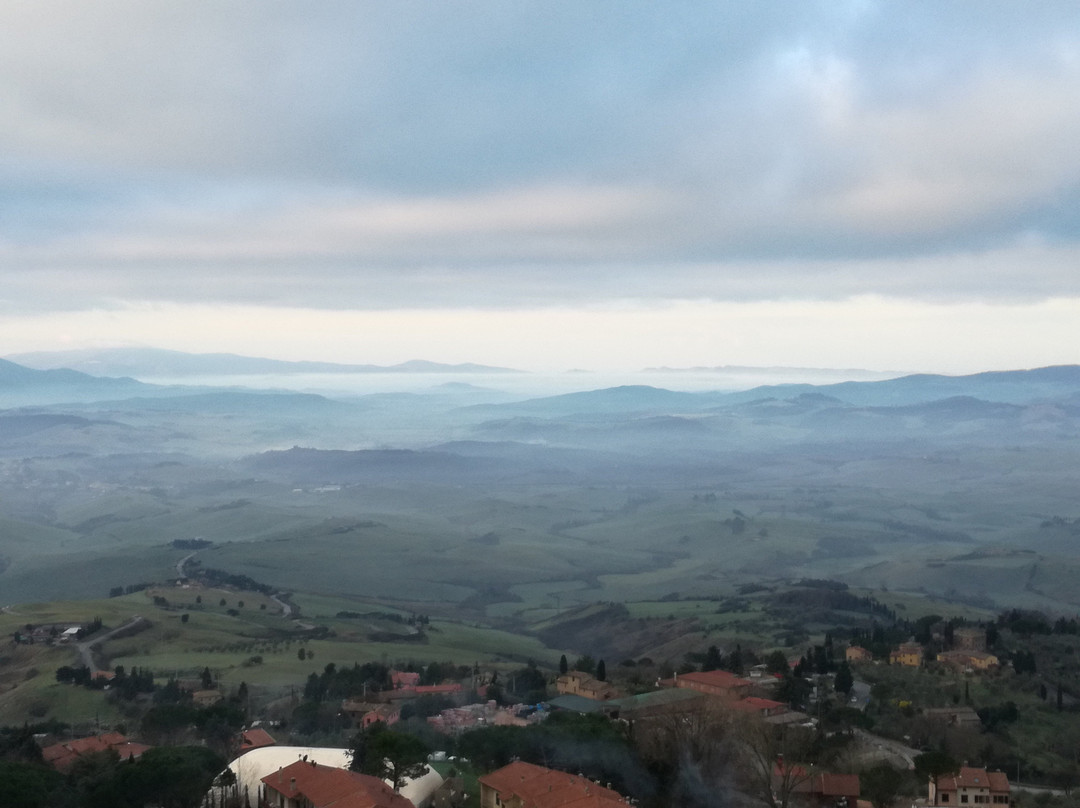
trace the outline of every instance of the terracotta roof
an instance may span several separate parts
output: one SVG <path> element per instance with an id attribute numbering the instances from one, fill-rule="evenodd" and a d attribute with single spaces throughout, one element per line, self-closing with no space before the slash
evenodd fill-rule
<path id="1" fill-rule="evenodd" d="M 683 682 L 725 689 L 732 689 L 751 686 L 750 682 L 730 672 L 722 670 L 716 670 L 705 672 L 696 672 L 677 675 L 673 678 L 662 683 L 671 686 L 682 686 Z"/>
<path id="2" fill-rule="evenodd" d="M 783 708 L 786 709 L 785 703 L 763 698 L 750 696 L 735 702 L 730 706 L 734 709 L 747 711 L 751 712 L 761 712 Z"/>
<path id="3" fill-rule="evenodd" d="M 394 792 L 388 785 L 378 778 L 338 768 L 300 760 L 261 779 L 268 788 L 294 799 L 299 795 L 311 803 L 314 808 L 414 808 L 411 802 L 401 795 Z"/>
<path id="4" fill-rule="evenodd" d="M 277 742 L 269 733 L 260 728 L 254 728 L 241 732 L 241 753 L 252 749 L 275 745 Z"/>
<path id="5" fill-rule="evenodd" d="M 481 784 L 496 790 L 503 799 L 515 796 L 521 800 L 523 808 L 560 808 L 567 805 L 576 808 L 613 808 L 626 805 L 625 799 L 617 792 L 599 785 L 584 777 L 548 769 L 521 761 L 517 761 L 478 779 Z"/>
<path id="6" fill-rule="evenodd" d="M 106 751 L 112 749 L 123 759 L 138 757 L 151 747 L 145 745 L 131 742 L 122 734 L 114 732 L 88 737 L 51 745 L 42 749 L 43 760 L 61 771 L 66 771 L 77 758 L 87 754 Z"/>
<path id="7" fill-rule="evenodd" d="M 1006 775 L 1001 772 L 989 772 L 985 769 L 964 766 L 956 773 L 939 776 L 936 781 L 938 789 L 949 790 L 955 790 L 959 788 L 987 788 L 993 791 L 1007 792 L 1011 789 Z"/>

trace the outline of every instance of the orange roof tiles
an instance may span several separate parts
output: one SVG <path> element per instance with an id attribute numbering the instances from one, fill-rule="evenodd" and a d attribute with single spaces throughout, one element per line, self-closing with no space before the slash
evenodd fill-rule
<path id="1" fill-rule="evenodd" d="M 267 787 L 293 799 L 300 795 L 315 808 L 414 808 L 411 802 L 376 777 L 300 760 L 261 779 Z"/>
<path id="2" fill-rule="evenodd" d="M 959 788 L 986 788 L 993 791 L 1007 792 L 1011 789 L 1006 775 L 1001 772 L 989 772 L 985 769 L 964 766 L 956 773 L 939 776 L 936 781 L 938 789 L 949 790 L 955 790 Z"/>
<path id="3" fill-rule="evenodd" d="M 567 805 L 576 808 L 612 808 L 626 805 L 625 799 L 617 792 L 599 785 L 584 777 L 548 769 L 521 761 L 517 761 L 478 779 L 481 784 L 494 789 L 503 797 L 515 796 L 520 799 L 524 808 L 562 808 Z"/>

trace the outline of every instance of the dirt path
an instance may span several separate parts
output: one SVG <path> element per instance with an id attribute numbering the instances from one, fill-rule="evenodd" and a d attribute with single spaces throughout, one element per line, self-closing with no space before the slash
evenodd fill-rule
<path id="1" fill-rule="evenodd" d="M 148 621 L 141 616 L 136 615 L 118 627 L 98 636 L 92 638 L 85 642 L 77 643 L 76 647 L 81 664 L 89 669 L 92 673 L 98 669 L 93 656 L 93 649 L 98 645 L 125 631 Z"/>

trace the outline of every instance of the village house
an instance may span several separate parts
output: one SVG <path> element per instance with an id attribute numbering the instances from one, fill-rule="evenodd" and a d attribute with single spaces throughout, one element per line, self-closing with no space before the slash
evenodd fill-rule
<path id="1" fill-rule="evenodd" d="M 238 755 L 244 754 L 255 749 L 276 745 L 277 742 L 266 730 L 256 727 L 247 730 L 241 731 L 238 738 L 239 742 Z"/>
<path id="2" fill-rule="evenodd" d="M 122 760 L 137 759 L 151 747 L 130 741 L 126 736 L 116 732 L 112 732 L 95 736 L 87 737 L 54 744 L 42 748 L 43 761 L 61 772 L 67 772 L 77 759 L 88 754 L 103 752 L 111 750 L 116 752 Z"/>
<path id="3" fill-rule="evenodd" d="M 598 701 L 605 701 L 617 697 L 618 694 L 614 687 L 607 683 L 598 680 L 589 674 L 576 670 L 572 670 L 558 677 L 556 684 L 557 691 L 562 695 L 573 695 Z"/>
<path id="4" fill-rule="evenodd" d="M 984 671 L 995 669 L 1000 665 L 998 657 L 985 651 L 965 650 L 953 650 L 939 653 L 936 657 L 937 661 L 959 670 Z"/>
<path id="5" fill-rule="evenodd" d="M 962 627 L 954 630 L 953 639 L 954 649 L 972 651 L 986 651 L 986 630 L 979 627 Z"/>
<path id="6" fill-rule="evenodd" d="M 793 765 L 788 769 L 777 763 L 773 770 L 773 790 L 778 794 L 786 788 L 790 794 L 799 795 L 805 803 L 814 808 L 857 808 L 861 787 L 858 775 L 823 772 L 814 772 L 801 765 Z"/>
<path id="7" fill-rule="evenodd" d="M 845 650 L 845 660 L 850 663 L 855 662 L 864 662 L 872 660 L 872 655 L 870 651 L 859 646 L 848 646 Z"/>
<path id="8" fill-rule="evenodd" d="M 965 706 L 953 706 L 955 707 L 928 708 L 923 711 L 924 715 L 927 719 L 949 725 L 964 727 L 980 727 L 983 723 L 973 708 Z"/>
<path id="9" fill-rule="evenodd" d="M 957 772 L 930 778 L 927 805 L 945 808 L 955 808 L 959 806 L 991 805 L 996 806 L 1008 806 L 1010 802 L 1010 785 L 1006 775 L 1001 772 L 989 772 L 985 769 L 964 766 Z"/>
<path id="10" fill-rule="evenodd" d="M 378 778 L 305 760 L 299 760 L 262 778 L 261 797 L 260 804 L 276 808 L 415 808 L 411 802 Z"/>
<path id="11" fill-rule="evenodd" d="M 395 724 L 400 720 L 401 709 L 399 705 L 388 703 L 370 702 L 350 700 L 344 700 L 342 704 L 342 711 L 353 721 L 354 725 L 362 729 L 366 729 L 375 723 L 381 722 L 388 726 Z"/>
<path id="12" fill-rule="evenodd" d="M 898 664 L 903 666 L 918 667 L 922 665 L 923 651 L 922 645 L 913 640 L 903 643 L 896 649 L 890 652 L 889 660 L 890 664 Z"/>
<path id="13" fill-rule="evenodd" d="M 419 685 L 420 673 L 394 670 L 390 670 L 390 676 L 393 689 L 409 689 L 414 688 Z"/>
<path id="14" fill-rule="evenodd" d="M 671 679 L 663 680 L 658 683 L 661 687 L 674 687 L 694 690 L 698 692 L 732 701 L 736 701 L 749 695 L 753 687 L 752 682 L 727 671 L 719 670 L 678 674 Z"/>
<path id="15" fill-rule="evenodd" d="M 477 779 L 480 785 L 480 808 L 624 808 L 629 803 L 619 793 L 593 782 L 582 776 L 549 769 L 521 761 L 517 761 Z"/>

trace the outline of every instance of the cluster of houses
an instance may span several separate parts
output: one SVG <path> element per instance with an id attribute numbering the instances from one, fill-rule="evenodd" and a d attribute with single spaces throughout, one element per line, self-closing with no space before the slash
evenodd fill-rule
<path id="1" fill-rule="evenodd" d="M 986 650 L 986 634 L 984 629 L 973 627 L 963 627 L 955 630 L 953 638 L 953 648 L 936 654 L 936 661 L 956 670 L 968 672 L 990 671 L 997 668 L 1001 665 L 998 657 Z M 924 663 L 925 653 L 923 645 L 917 642 L 913 638 L 890 652 L 889 660 L 890 664 L 912 667 L 919 667 Z M 864 649 L 852 646 L 847 649 L 846 654 L 847 661 L 863 661 L 870 658 L 869 652 Z"/>
<path id="2" fill-rule="evenodd" d="M 757 667 L 746 678 L 724 670 L 679 674 L 657 681 L 658 690 L 633 696 L 623 696 L 610 683 L 597 681 L 592 675 L 579 671 L 569 671 L 557 679 L 556 686 L 560 695 L 549 702 L 553 707 L 583 713 L 602 713 L 612 718 L 630 719 L 664 711 L 671 712 L 675 704 L 681 704 L 683 709 L 692 710 L 707 698 L 717 699 L 733 711 L 754 714 L 771 724 L 802 723 L 809 720 L 805 714 L 790 709 L 787 704 L 770 698 L 780 681 Z"/>

